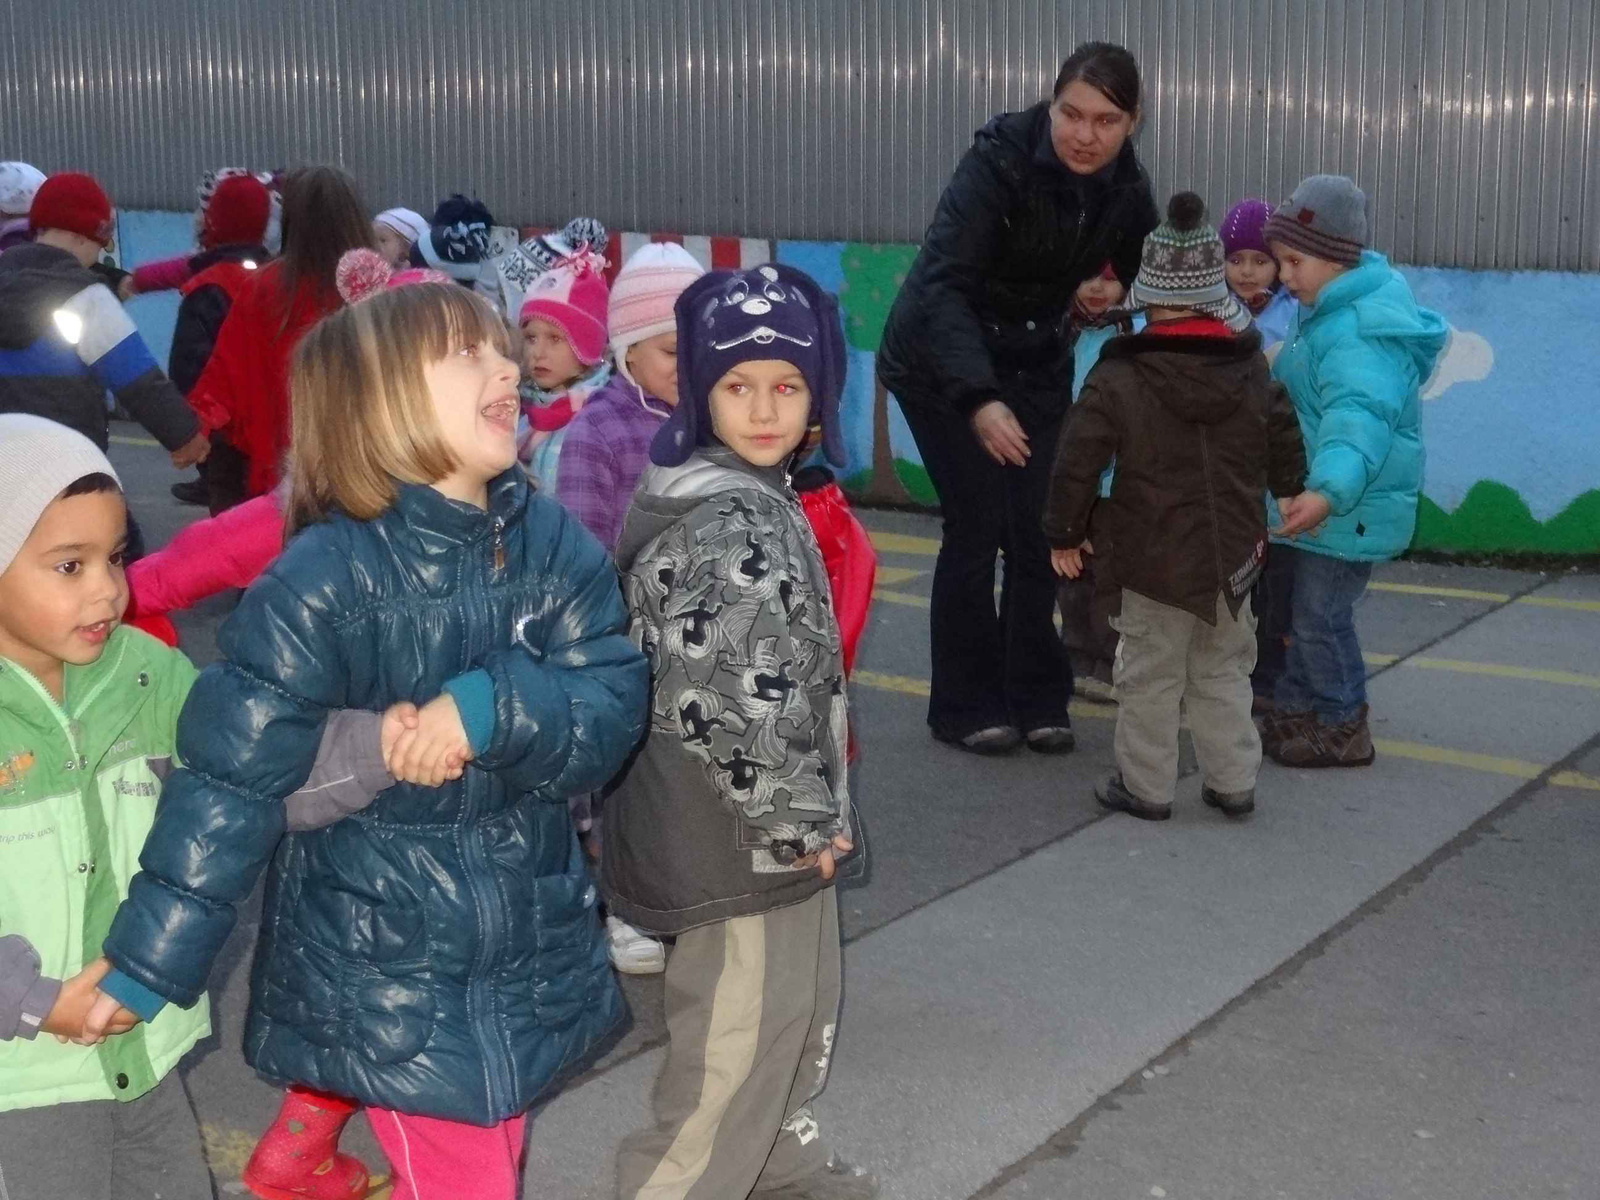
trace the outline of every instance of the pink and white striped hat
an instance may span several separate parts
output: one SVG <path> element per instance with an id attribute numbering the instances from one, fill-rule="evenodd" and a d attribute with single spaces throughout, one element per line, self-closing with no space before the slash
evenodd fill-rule
<path id="1" fill-rule="evenodd" d="M 639 248 L 625 262 L 611 289 L 608 319 L 613 357 L 621 367 L 628 347 L 676 328 L 674 305 L 678 296 L 706 270 L 684 246 L 672 243 L 652 243 Z"/>
<path id="2" fill-rule="evenodd" d="M 543 319 L 561 329 L 578 360 L 587 367 L 598 364 L 604 356 L 607 342 L 606 324 L 609 290 L 604 277 L 605 262 L 601 258 L 583 249 L 537 278 L 530 286 L 519 316 L 519 325 L 525 326 L 535 318 Z"/>

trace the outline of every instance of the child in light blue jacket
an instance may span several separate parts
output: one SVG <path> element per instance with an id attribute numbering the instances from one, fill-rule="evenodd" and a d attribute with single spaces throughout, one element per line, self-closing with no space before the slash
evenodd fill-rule
<path id="1" fill-rule="evenodd" d="M 1267 222 L 1264 230 L 1286 288 L 1302 306 L 1274 363 L 1274 376 L 1287 387 L 1302 423 L 1309 467 L 1305 493 L 1287 506 L 1274 542 L 1294 549 L 1291 643 L 1264 739 L 1267 753 L 1285 765 L 1301 767 L 1362 766 L 1373 760 L 1363 662 L 1352 613 L 1369 580 L 1373 564 L 1396 558 L 1408 548 L 1414 531 L 1424 465 L 1419 395 L 1447 341 L 1448 327 L 1440 316 L 1418 306 L 1406 281 L 1382 255 L 1366 248 L 1369 228 L 1366 197 L 1352 180 L 1326 175 L 1307 178 Z"/>

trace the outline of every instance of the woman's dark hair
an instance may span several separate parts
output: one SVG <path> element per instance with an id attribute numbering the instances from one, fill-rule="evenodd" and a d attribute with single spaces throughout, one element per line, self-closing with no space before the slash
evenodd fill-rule
<path id="1" fill-rule="evenodd" d="M 112 476 L 103 472 L 95 472 L 78 478 L 61 491 L 57 498 L 62 499 L 98 494 L 122 494 L 122 490 L 117 480 Z"/>
<path id="2" fill-rule="evenodd" d="M 354 181 L 344 170 L 329 166 L 313 166 L 294 170 L 284 180 L 282 209 L 283 263 L 282 284 L 286 295 L 293 296 L 303 285 L 316 289 L 324 299 L 336 295 L 335 274 L 340 257 L 349 250 L 371 245 L 371 223 Z"/>
<path id="3" fill-rule="evenodd" d="M 1127 49 L 1117 44 L 1097 41 L 1080 44 L 1063 63 L 1057 77 L 1052 96 L 1057 97 L 1072 83 L 1081 81 L 1093 87 L 1121 110 L 1131 115 L 1138 112 L 1143 97 L 1138 62 Z"/>

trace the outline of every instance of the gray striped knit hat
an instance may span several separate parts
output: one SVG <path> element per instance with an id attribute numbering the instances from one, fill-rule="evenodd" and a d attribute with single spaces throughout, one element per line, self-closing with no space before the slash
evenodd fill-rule
<path id="1" fill-rule="evenodd" d="M 1333 175 L 1315 175 L 1301 181 L 1289 200 L 1278 208 L 1267 221 L 1262 233 L 1269 242 L 1279 242 L 1307 254 L 1347 266 L 1355 266 L 1371 238 L 1365 193 L 1348 177 Z"/>
<path id="2" fill-rule="evenodd" d="M 1250 326 L 1251 317 L 1227 286 L 1225 272 L 1226 254 L 1217 231 L 1206 222 L 1205 202 L 1193 192 L 1180 192 L 1169 201 L 1166 222 L 1156 228 L 1145 240 L 1140 269 L 1130 291 L 1129 304 L 1134 310 L 1152 306 L 1194 310 L 1220 319 L 1232 332 L 1242 332 Z"/>

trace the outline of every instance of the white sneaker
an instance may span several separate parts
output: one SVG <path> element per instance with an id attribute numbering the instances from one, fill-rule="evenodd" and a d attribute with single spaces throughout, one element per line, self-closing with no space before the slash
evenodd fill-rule
<path id="1" fill-rule="evenodd" d="M 607 916 L 606 921 L 606 934 L 610 960 L 617 971 L 631 975 L 646 975 L 664 972 L 666 963 L 664 944 L 617 918 Z"/>

